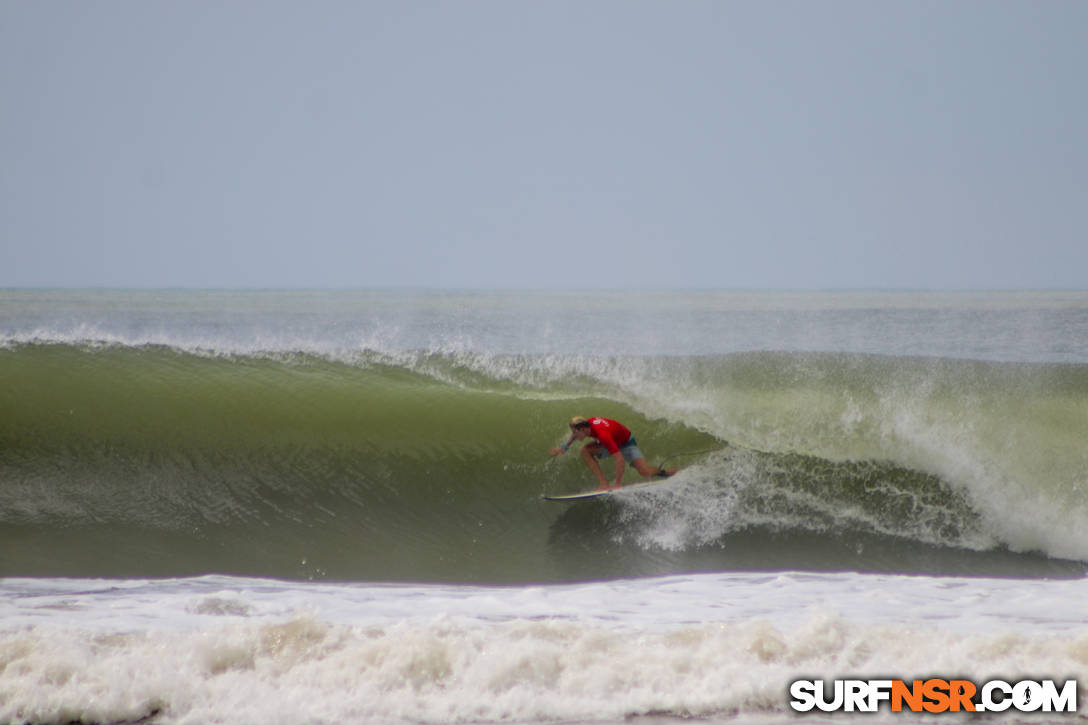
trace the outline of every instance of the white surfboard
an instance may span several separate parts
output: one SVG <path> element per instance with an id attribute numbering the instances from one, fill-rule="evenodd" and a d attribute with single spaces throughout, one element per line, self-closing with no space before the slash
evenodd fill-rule
<path id="1" fill-rule="evenodd" d="M 558 495 L 542 495 L 543 500 L 562 502 L 571 502 L 592 499 L 607 496 L 622 495 L 649 488 L 670 484 L 670 479 L 659 479 L 627 485 L 618 488 L 602 490 L 596 489 L 577 493 Z"/>

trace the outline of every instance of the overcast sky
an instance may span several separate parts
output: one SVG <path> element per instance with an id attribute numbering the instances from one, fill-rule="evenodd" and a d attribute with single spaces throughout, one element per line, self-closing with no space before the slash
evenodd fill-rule
<path id="1" fill-rule="evenodd" d="M 0 0 L 0 286 L 711 288 L 1088 288 L 1088 1 L 884 1 L 507 0 L 341 2 Z"/>

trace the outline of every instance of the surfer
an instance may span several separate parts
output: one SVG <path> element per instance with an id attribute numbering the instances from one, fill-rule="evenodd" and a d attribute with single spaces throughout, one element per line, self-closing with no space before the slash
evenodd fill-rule
<path id="1" fill-rule="evenodd" d="M 600 482 L 599 490 L 606 490 L 620 487 L 626 467 L 625 460 L 629 463 L 644 477 L 668 477 L 676 473 L 676 469 L 655 468 L 649 465 L 630 430 L 617 421 L 599 417 L 585 418 L 577 415 L 570 422 L 571 435 L 565 443 L 550 450 L 550 455 L 555 456 L 564 454 L 574 442 L 591 438 L 593 442 L 585 443 L 581 450 L 582 459 Z M 598 461 L 608 456 L 614 457 L 616 462 L 616 472 L 615 483 L 610 486 Z"/>

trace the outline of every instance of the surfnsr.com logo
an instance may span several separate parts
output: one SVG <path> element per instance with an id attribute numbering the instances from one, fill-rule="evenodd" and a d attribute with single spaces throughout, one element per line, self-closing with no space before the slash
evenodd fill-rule
<path id="1" fill-rule="evenodd" d="M 830 683 L 819 680 L 796 680 L 789 686 L 791 708 L 799 713 L 815 710 L 826 712 L 876 712 L 883 703 L 888 703 L 892 712 L 931 713 L 958 712 L 1002 712 L 1011 709 L 1021 712 L 1077 712 L 1077 680 L 1068 680 L 1059 686 L 1054 680 L 1027 680 L 1011 683 L 1001 680 L 992 680 L 979 685 L 969 680 L 932 678 L 925 680 L 906 681 L 887 679 L 855 679 L 835 680 Z"/>

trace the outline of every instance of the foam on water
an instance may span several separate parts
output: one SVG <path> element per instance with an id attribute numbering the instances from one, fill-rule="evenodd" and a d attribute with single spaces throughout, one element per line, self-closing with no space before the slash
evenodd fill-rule
<path id="1" fill-rule="evenodd" d="M 0 720 L 7 722 L 134 721 L 154 712 L 162 723 L 245 723 L 610 721 L 641 714 L 727 719 L 742 714 L 788 718 L 787 683 L 798 678 L 833 678 L 864 672 L 908 678 L 952 673 L 980 680 L 995 677 L 1088 677 L 1088 634 L 1078 602 L 1088 596 L 1088 581 L 1034 581 L 784 573 L 772 575 L 704 575 L 528 587 L 460 587 L 433 585 L 303 585 L 222 577 L 157 581 L 8 580 L 0 582 Z"/>

